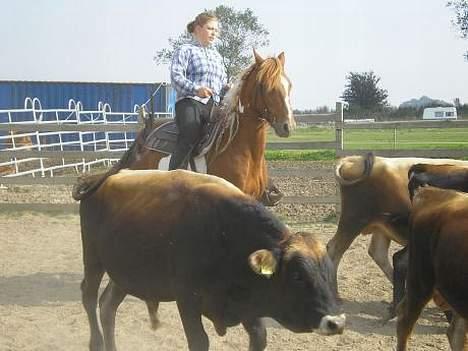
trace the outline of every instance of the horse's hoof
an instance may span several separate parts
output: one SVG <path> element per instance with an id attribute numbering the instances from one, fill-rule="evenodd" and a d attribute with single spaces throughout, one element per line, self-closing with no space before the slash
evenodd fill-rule
<path id="1" fill-rule="evenodd" d="M 284 194 L 275 187 L 276 188 L 271 189 L 267 189 L 263 195 L 261 201 L 265 206 L 276 206 L 281 200 L 284 196 Z"/>

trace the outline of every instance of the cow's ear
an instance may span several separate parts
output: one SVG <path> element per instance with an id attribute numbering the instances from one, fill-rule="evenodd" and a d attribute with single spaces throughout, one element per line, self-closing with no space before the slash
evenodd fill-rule
<path id="1" fill-rule="evenodd" d="M 262 249 L 254 252 L 249 257 L 249 264 L 253 271 L 258 274 L 265 276 L 269 278 L 275 273 L 277 265 L 277 261 L 272 252 L 266 249 Z"/>

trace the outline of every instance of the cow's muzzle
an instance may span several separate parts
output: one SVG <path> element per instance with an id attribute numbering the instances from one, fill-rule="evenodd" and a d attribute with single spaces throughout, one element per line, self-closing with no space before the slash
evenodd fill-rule
<path id="1" fill-rule="evenodd" d="M 323 335 L 327 335 L 342 334 L 346 323 L 346 318 L 345 314 L 341 314 L 336 316 L 327 315 L 322 318 L 318 329 L 317 332 Z"/>

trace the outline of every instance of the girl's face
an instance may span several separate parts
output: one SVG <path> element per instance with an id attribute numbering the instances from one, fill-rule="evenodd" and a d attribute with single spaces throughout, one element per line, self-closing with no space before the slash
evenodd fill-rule
<path id="1" fill-rule="evenodd" d="M 196 24 L 194 32 L 195 36 L 202 46 L 208 46 L 208 45 L 213 43 L 217 37 L 219 32 L 218 24 L 218 20 L 211 20 L 207 22 L 202 26 Z"/>

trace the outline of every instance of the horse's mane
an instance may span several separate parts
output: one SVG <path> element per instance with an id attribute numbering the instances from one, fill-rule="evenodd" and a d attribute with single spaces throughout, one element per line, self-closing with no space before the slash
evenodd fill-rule
<path id="1" fill-rule="evenodd" d="M 224 98 L 225 107 L 227 116 L 227 122 L 223 133 L 219 134 L 214 142 L 216 155 L 222 153 L 229 145 L 237 133 L 239 125 L 239 114 L 243 112 L 243 107 L 240 102 L 240 93 L 245 82 L 257 67 L 258 66 L 254 63 L 240 73 L 235 79 L 233 85 Z M 280 82 L 283 70 L 282 65 L 278 58 L 272 57 L 266 59 L 261 63 L 256 76 L 256 85 L 261 84 L 268 90 L 269 90 L 278 85 Z"/>
<path id="2" fill-rule="evenodd" d="M 274 57 L 271 57 L 264 60 L 264 62 L 260 65 L 257 76 L 257 84 L 263 84 L 267 90 L 269 90 L 277 86 L 280 82 L 282 75 L 283 71 L 283 67 L 279 59 Z"/>

